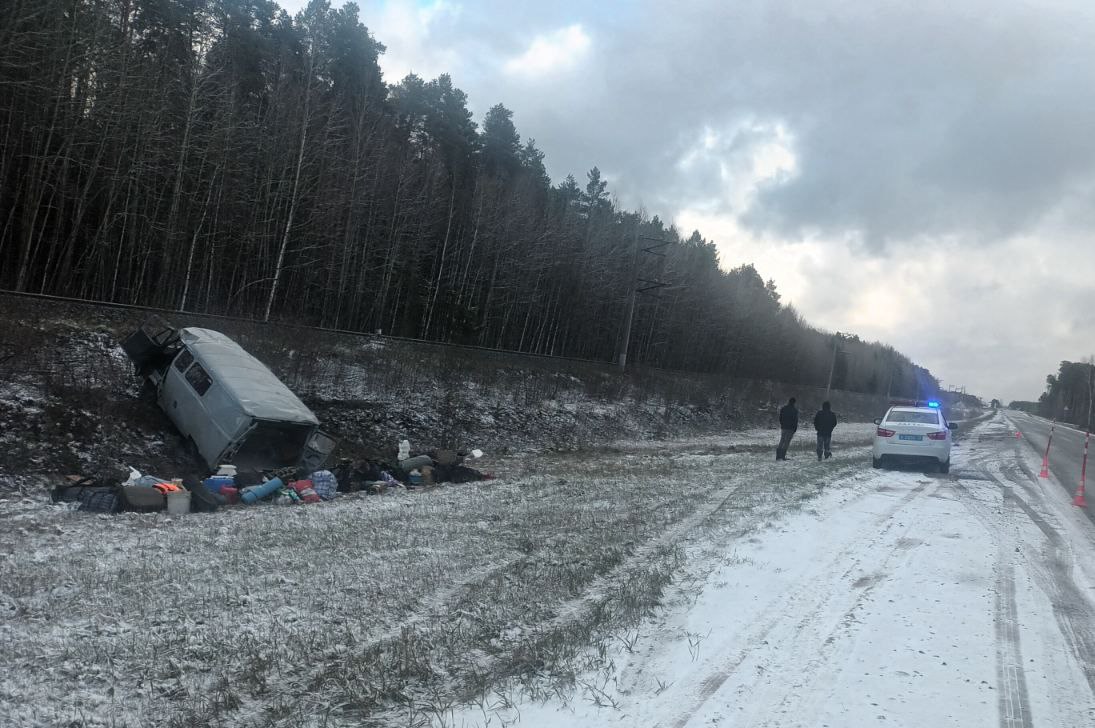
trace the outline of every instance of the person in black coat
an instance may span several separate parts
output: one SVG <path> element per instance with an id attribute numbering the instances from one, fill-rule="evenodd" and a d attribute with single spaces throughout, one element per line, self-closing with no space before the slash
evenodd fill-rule
<path id="1" fill-rule="evenodd" d="M 799 414 L 795 405 L 797 400 L 792 396 L 786 405 L 779 410 L 779 417 L 781 432 L 781 436 L 780 441 L 777 447 L 776 460 L 786 460 L 786 454 L 793 436 L 797 429 L 798 425 Z"/>
<path id="2" fill-rule="evenodd" d="M 826 401 L 822 405 L 822 409 L 815 414 L 814 421 L 814 426 L 817 433 L 817 446 L 816 450 L 818 459 L 821 462 L 823 455 L 825 459 L 831 458 L 831 444 L 832 434 L 837 424 L 837 417 L 831 410 L 830 402 Z"/>

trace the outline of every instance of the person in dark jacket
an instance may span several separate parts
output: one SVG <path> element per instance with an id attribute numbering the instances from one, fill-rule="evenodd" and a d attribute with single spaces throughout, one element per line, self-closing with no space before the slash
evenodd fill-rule
<path id="1" fill-rule="evenodd" d="M 817 433 L 817 446 L 816 450 L 818 459 L 821 462 L 823 455 L 825 459 L 831 458 L 831 440 L 833 431 L 837 424 L 837 417 L 831 410 L 830 402 L 826 401 L 822 405 L 822 409 L 815 414 L 814 421 L 814 426 Z"/>
<path id="2" fill-rule="evenodd" d="M 792 396 L 786 405 L 779 410 L 779 417 L 781 432 L 781 436 L 780 441 L 777 447 L 776 460 L 786 460 L 786 454 L 793 436 L 797 429 L 798 425 L 799 414 L 795 405 L 797 400 Z"/>

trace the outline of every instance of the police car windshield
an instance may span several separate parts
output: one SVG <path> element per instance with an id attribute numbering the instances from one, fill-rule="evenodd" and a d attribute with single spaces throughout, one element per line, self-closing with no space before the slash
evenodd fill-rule
<path id="1" fill-rule="evenodd" d="M 902 423 L 939 424 L 939 417 L 936 412 L 914 411 L 904 410 L 895 410 L 890 413 L 887 418 L 887 422 Z"/>

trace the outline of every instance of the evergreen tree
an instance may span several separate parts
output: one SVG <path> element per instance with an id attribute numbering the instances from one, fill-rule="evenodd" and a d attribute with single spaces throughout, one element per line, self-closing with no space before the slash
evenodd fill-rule
<path id="1" fill-rule="evenodd" d="M 314 0 L 293 16 L 269 0 L 10 0 L 0 4 L 0 287 L 186 310 L 276 319 L 608 361 L 615 358 L 625 325 L 631 323 L 630 363 L 824 385 L 833 355 L 832 335 L 810 328 L 753 266 L 720 260 L 716 244 L 696 231 L 683 239 L 671 225 L 617 208 L 600 168 L 591 167 L 582 186 L 571 174 L 552 188 L 543 152 L 531 138 L 522 143 L 510 110 L 496 103 L 477 129 L 464 94 L 447 74 L 428 81 L 412 74 L 388 87 L 378 64 L 385 47 L 370 35 L 357 5 Z M 935 380 L 891 348 L 860 341 L 842 336 L 841 384 L 860 391 L 915 397 Z M 1083 410 L 1083 367 L 1065 365 L 1046 390 L 1045 406 Z M 639 278 L 667 283 L 658 296 L 638 294 L 631 318 L 629 300 Z M 662 257 L 638 253 L 647 239 L 666 240 Z"/>

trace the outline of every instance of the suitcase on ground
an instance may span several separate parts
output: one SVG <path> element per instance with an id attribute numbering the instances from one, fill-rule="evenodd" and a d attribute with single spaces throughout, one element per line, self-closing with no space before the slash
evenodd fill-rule
<path id="1" fill-rule="evenodd" d="M 81 493 L 79 511 L 99 513 L 116 513 L 123 509 L 117 486 L 104 486 L 106 487 L 87 488 Z"/>
<path id="2" fill-rule="evenodd" d="M 86 498 L 93 494 L 106 491 L 113 491 L 118 487 L 117 482 L 111 482 L 109 476 L 83 477 L 72 476 L 66 476 L 66 482 L 53 488 L 50 493 L 51 501 L 55 503 L 73 503 L 78 502 L 83 503 Z"/>
<path id="3" fill-rule="evenodd" d="M 165 506 L 165 499 L 163 494 L 154 487 L 146 486 L 125 486 L 120 488 L 120 496 L 122 503 L 122 510 L 136 512 L 155 512 L 162 511 Z"/>

